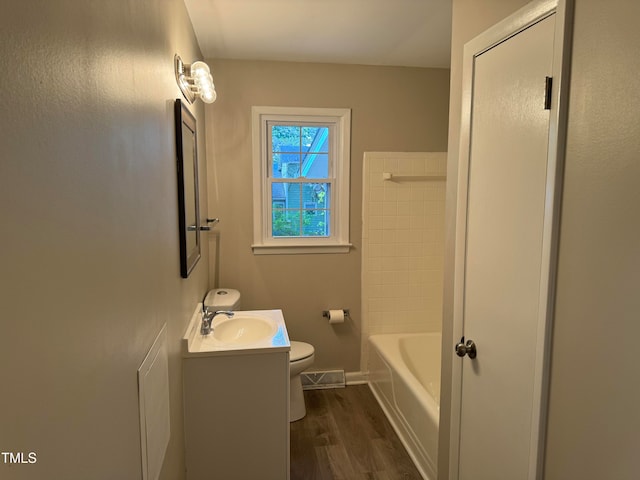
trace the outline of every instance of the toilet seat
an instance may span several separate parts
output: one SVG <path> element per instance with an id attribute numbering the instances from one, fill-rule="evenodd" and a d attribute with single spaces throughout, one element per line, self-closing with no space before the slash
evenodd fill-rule
<path id="1" fill-rule="evenodd" d="M 314 355 L 314 347 L 308 343 L 296 341 L 291 341 L 290 360 L 290 362 L 294 362 L 306 359 Z"/>

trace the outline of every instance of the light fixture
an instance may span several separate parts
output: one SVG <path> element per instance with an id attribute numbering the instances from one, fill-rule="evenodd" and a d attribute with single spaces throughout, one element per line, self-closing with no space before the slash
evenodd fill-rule
<path id="1" fill-rule="evenodd" d="M 189 65 L 184 63 L 179 55 L 175 54 L 175 70 L 176 80 L 183 94 L 188 101 L 192 103 L 198 98 L 207 103 L 212 103 L 216 100 L 217 96 L 208 64 L 201 61 L 197 61 Z"/>

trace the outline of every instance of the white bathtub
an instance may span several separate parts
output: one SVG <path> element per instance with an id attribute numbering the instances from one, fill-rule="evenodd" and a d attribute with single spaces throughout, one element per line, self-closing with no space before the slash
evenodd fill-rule
<path id="1" fill-rule="evenodd" d="M 374 335 L 370 336 L 369 381 L 371 389 L 423 477 L 429 480 L 436 480 L 439 414 L 441 333 L 427 333 L 425 334 L 394 334 Z"/>

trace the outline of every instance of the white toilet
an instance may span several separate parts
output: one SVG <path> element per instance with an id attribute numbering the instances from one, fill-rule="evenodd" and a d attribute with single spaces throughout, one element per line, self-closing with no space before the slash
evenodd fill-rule
<path id="1" fill-rule="evenodd" d="M 216 311 L 233 310 L 238 310 L 240 307 L 240 291 L 232 289 L 219 288 L 219 289 L 210 290 L 207 294 L 203 302 L 203 305 L 205 309 Z"/>
<path id="2" fill-rule="evenodd" d="M 295 341 L 291 341 L 290 361 L 289 365 L 290 383 L 290 422 L 302 419 L 306 414 L 306 410 L 301 380 L 301 373 L 312 365 L 314 361 L 314 347 L 308 343 Z"/>
<path id="3" fill-rule="evenodd" d="M 301 373 L 312 365 L 314 361 L 314 347 L 308 343 L 295 341 L 291 341 L 290 360 L 289 366 L 290 384 L 290 422 L 298 420 L 302 418 L 306 415 L 306 411 L 301 380 Z M 203 302 L 204 308 L 215 311 L 220 310 L 238 310 L 240 307 L 240 291 L 233 289 L 219 288 L 208 292 Z"/>

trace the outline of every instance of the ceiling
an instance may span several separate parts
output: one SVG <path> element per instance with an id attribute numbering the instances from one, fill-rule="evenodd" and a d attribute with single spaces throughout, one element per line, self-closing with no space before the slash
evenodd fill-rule
<path id="1" fill-rule="evenodd" d="M 448 68 L 450 64 L 451 0 L 185 0 L 201 50 L 205 58 L 261 60 Z"/>

